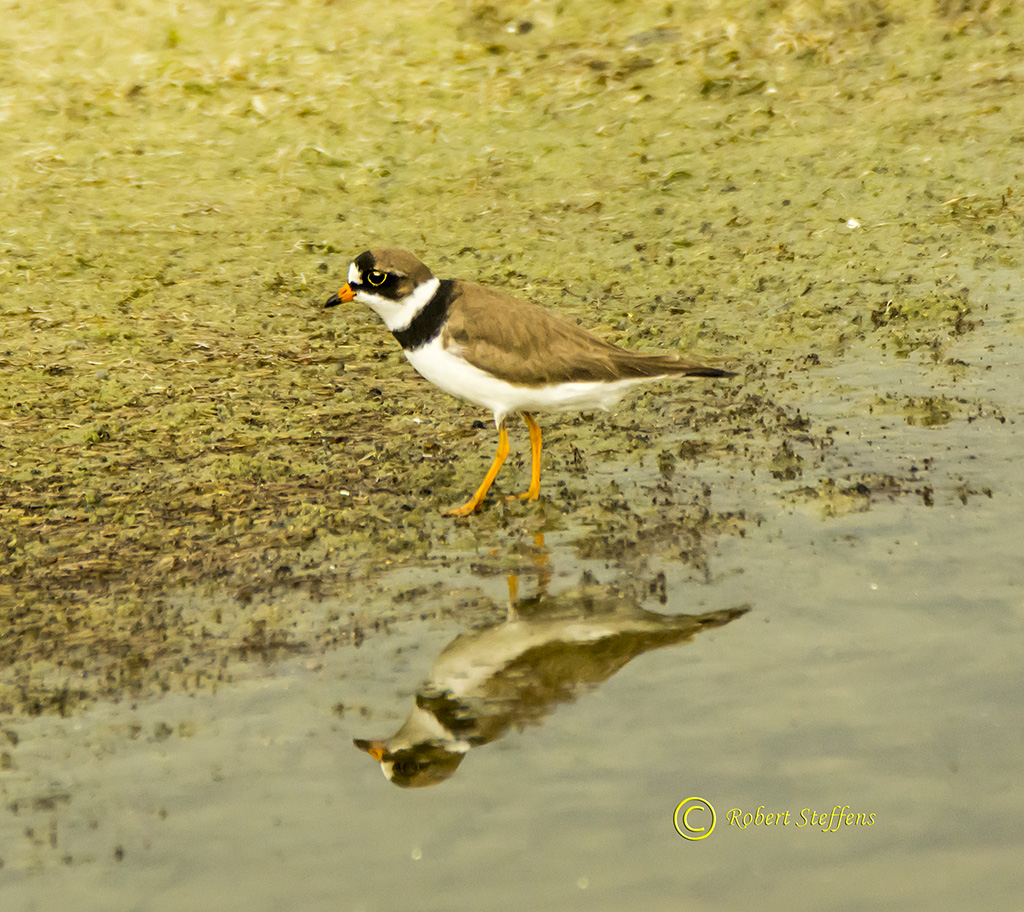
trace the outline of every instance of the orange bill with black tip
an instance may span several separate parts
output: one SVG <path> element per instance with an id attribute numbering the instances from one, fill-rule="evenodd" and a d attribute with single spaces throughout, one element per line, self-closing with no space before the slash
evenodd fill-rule
<path id="1" fill-rule="evenodd" d="M 332 307 L 342 303 L 348 303 L 354 299 L 355 293 L 347 282 L 338 292 L 330 297 L 324 304 L 325 307 Z"/>
<path id="2" fill-rule="evenodd" d="M 383 741 L 377 740 L 368 740 L 354 739 L 355 746 L 367 753 L 380 763 L 384 760 L 386 753 L 386 747 Z"/>

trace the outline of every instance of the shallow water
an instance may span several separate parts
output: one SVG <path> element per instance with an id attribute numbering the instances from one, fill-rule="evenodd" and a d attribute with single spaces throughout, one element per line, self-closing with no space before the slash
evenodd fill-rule
<path id="1" fill-rule="evenodd" d="M 746 603 L 751 612 L 682 644 L 646 652 L 572 703 L 554 704 L 539 722 L 471 749 L 451 778 L 431 788 L 397 790 L 351 740 L 388 737 L 401 725 L 440 651 L 466 627 L 439 610 L 446 589 L 424 584 L 406 617 L 361 645 L 252 667 L 212 693 L 100 705 L 70 720 L 46 717 L 9 723 L 5 808 L 0 818 L 5 908 L 147 909 L 166 908 L 520 908 L 533 903 L 602 910 L 634 905 L 728 909 L 755 903 L 770 909 L 956 908 L 977 903 L 1010 908 L 1024 885 L 1018 863 L 1024 795 L 1016 769 L 1024 738 L 1019 544 L 1024 528 L 1017 487 L 1020 422 L 972 424 L 972 436 L 892 422 L 836 446 L 865 470 L 895 459 L 935 460 L 933 506 L 914 494 L 873 502 L 868 510 L 824 518 L 815 504 L 778 511 L 766 497 L 757 526 L 717 544 L 707 582 L 693 581 L 684 565 L 664 560 L 665 602 L 649 596 L 645 607 L 665 614 L 696 614 Z M 629 580 L 549 538 L 521 579 L 519 597 L 570 592 L 586 568 L 598 592 L 619 592 Z M 1020 335 L 994 325 L 974 343 L 991 390 L 1006 393 L 1024 358 Z M 479 591 L 476 629 L 507 622 L 507 582 L 500 576 L 474 577 L 460 565 L 419 580 Z M 717 827 L 704 841 L 685 841 L 673 830 L 673 810 L 695 795 L 716 807 Z M 789 823 L 741 827 L 728 821 L 734 815 L 790 812 Z M 962 476 L 993 491 L 960 500 L 955 491 Z M 870 816 L 871 824 L 836 824 L 833 809 Z M 749 504 L 764 487 L 753 477 L 740 490 Z M 822 401 L 821 412 L 841 421 L 838 403 Z M 396 575 L 396 593 L 410 587 Z"/>
<path id="2" fill-rule="evenodd" d="M 44 6 L 11 8 L 0 105 L 3 175 L 0 562 L 0 899 L 5 910 L 581 908 L 955 909 L 1015 907 L 1021 894 L 1022 572 L 1020 193 L 1019 16 L 962 4 L 946 13 L 909 4 L 677 5 L 675 12 L 533 3 L 529 29 L 503 7 L 404 3 L 394 19 L 297 0 L 289 9 L 138 5 L 56 20 Z M 351 253 L 383 241 L 421 249 L 439 269 L 532 295 L 623 343 L 734 359 L 744 376 L 716 387 L 654 387 L 612 415 L 545 419 L 545 490 L 538 505 L 499 503 L 459 523 L 437 513 L 472 490 L 494 446 L 493 429 L 416 380 L 380 327 L 363 314 L 319 311 Z M 354 742 L 393 739 L 419 701 L 438 774 L 432 787 L 398 789 Z M 697 841 L 676 832 L 673 812 L 689 797 L 716 808 L 715 830 Z M 514 453 L 495 494 L 522 482 L 523 428 L 512 428 Z M 708 630 L 656 619 L 749 609 Z"/>

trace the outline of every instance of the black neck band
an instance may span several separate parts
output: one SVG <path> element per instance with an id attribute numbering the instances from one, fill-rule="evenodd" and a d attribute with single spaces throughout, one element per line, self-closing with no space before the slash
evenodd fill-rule
<path id="1" fill-rule="evenodd" d="M 393 334 L 405 351 L 413 351 L 428 343 L 436 337 L 448 315 L 453 295 L 454 280 L 442 280 L 433 296 L 417 314 L 406 328 L 393 331 Z"/>

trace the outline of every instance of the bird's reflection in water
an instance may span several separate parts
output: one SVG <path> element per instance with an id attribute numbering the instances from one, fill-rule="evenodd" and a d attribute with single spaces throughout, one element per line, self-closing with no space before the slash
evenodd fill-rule
<path id="1" fill-rule="evenodd" d="M 508 730 L 539 722 L 561 703 L 573 701 L 578 694 L 607 680 L 635 657 L 650 650 L 686 642 L 701 631 L 726 624 L 748 611 L 745 607 L 694 615 L 667 616 L 641 609 L 638 597 L 585 580 L 580 586 L 554 596 L 545 593 L 550 576 L 543 545 L 539 539 L 538 574 L 539 594 L 529 599 L 518 599 L 518 576 L 509 577 L 509 613 L 503 621 L 456 637 L 438 656 L 407 720 L 395 734 L 384 740 L 355 740 L 355 745 L 379 761 L 388 780 L 402 788 L 438 785 L 453 774 L 470 750 L 501 738 Z"/>

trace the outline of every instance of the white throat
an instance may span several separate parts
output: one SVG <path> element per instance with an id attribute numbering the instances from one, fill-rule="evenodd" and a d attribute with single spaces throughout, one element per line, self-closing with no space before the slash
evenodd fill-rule
<path id="1" fill-rule="evenodd" d="M 438 290 L 440 282 L 435 276 L 415 287 L 411 293 L 401 300 L 395 301 L 379 296 L 364 289 L 358 290 L 354 299 L 368 306 L 380 316 L 389 330 L 393 332 L 408 328 L 412 321 L 431 299 Z"/>

